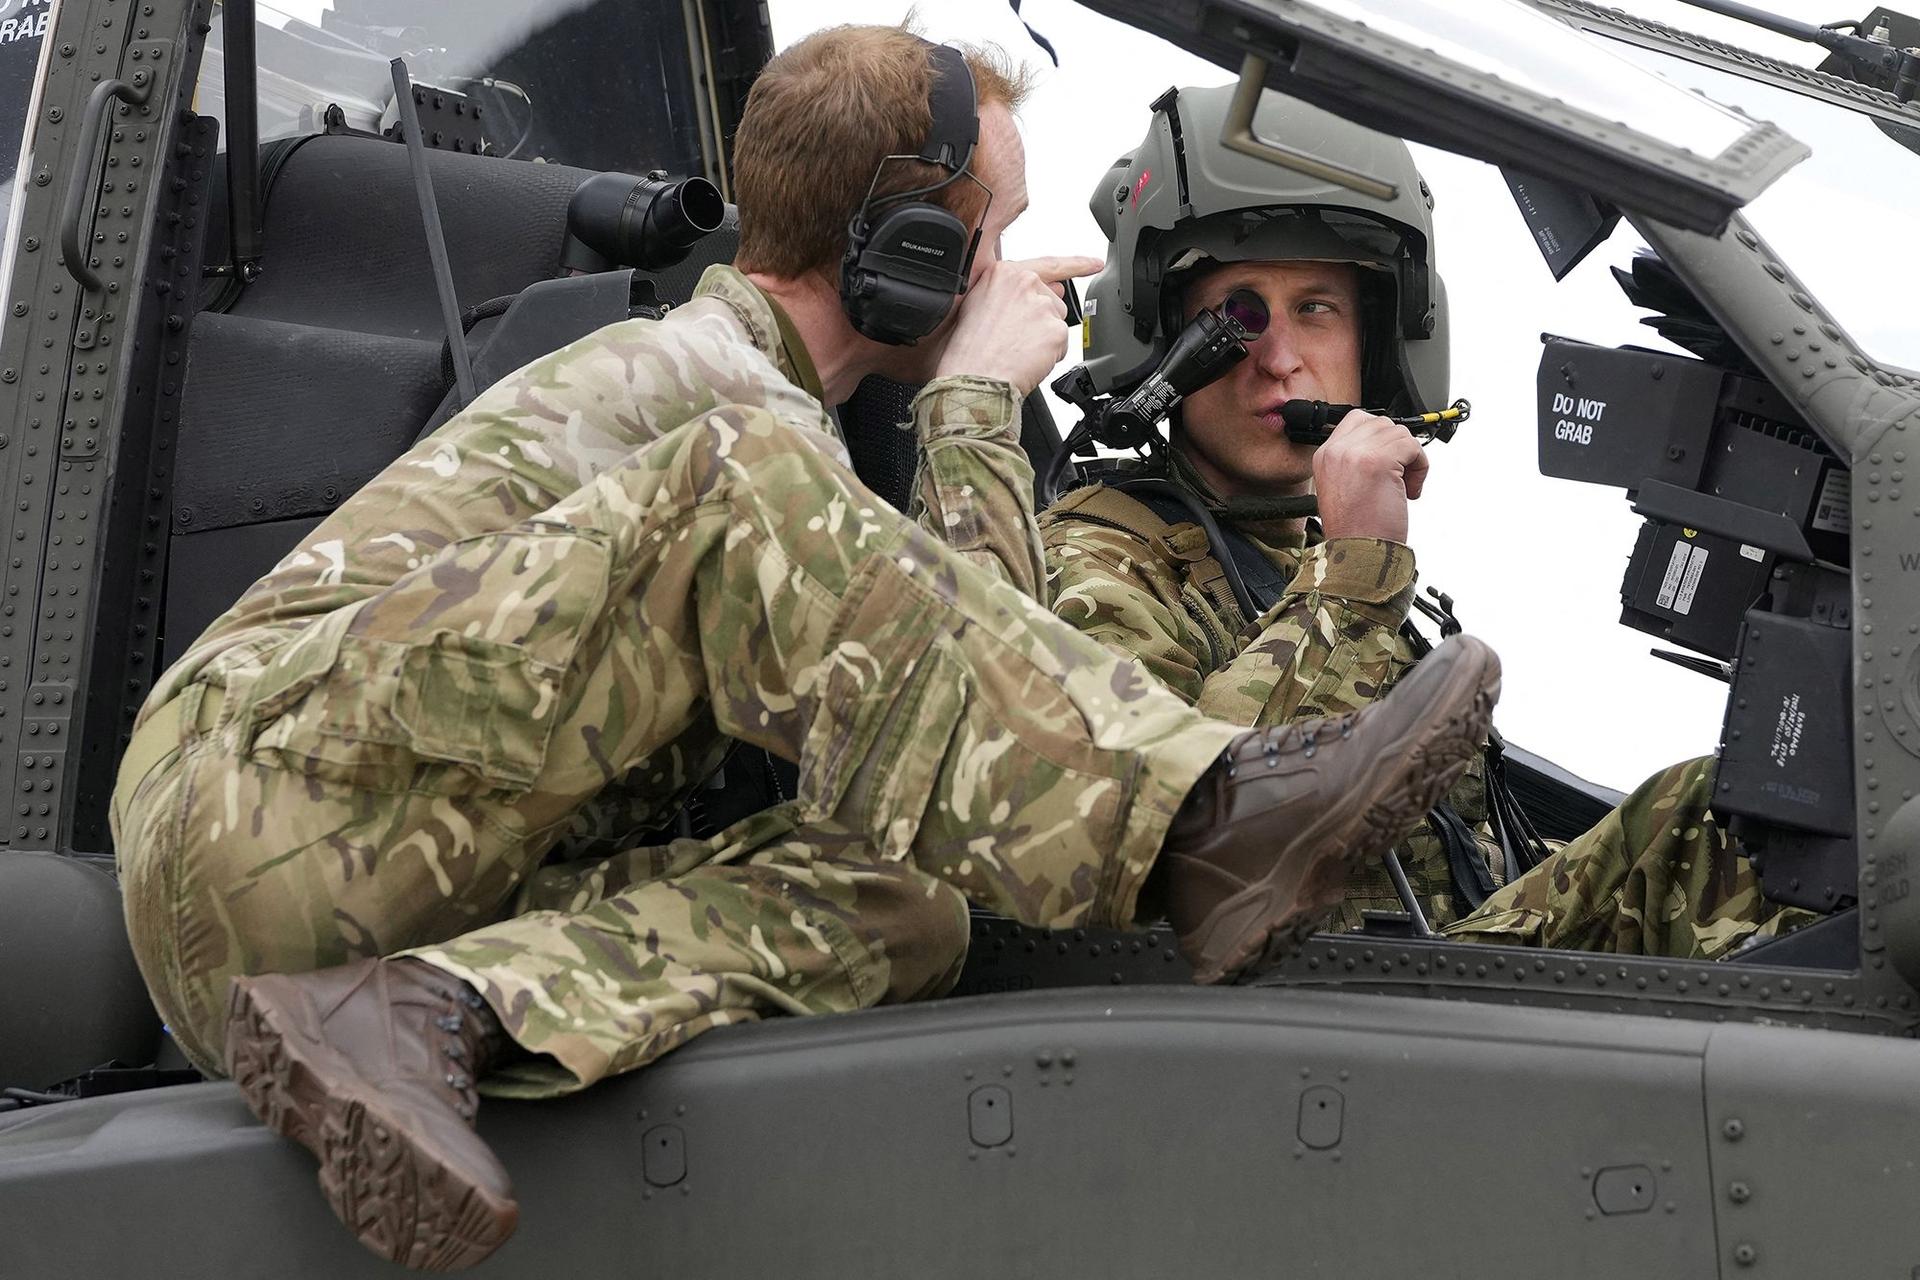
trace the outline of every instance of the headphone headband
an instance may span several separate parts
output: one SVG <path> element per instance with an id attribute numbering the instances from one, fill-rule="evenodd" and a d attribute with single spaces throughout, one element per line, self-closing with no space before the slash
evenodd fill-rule
<path id="1" fill-rule="evenodd" d="M 975 88 L 971 71 L 959 50 L 947 45 L 931 44 L 930 49 L 932 80 L 929 98 L 931 121 L 926 140 L 918 154 L 919 158 L 957 173 L 969 165 L 979 132 Z"/>

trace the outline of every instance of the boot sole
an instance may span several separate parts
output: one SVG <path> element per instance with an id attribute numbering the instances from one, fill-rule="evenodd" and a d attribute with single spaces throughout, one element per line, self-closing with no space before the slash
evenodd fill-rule
<path id="1" fill-rule="evenodd" d="M 1501 687 L 1496 657 L 1486 649 L 1484 661 L 1470 669 L 1463 661 L 1450 694 L 1457 702 L 1461 683 L 1471 695 L 1449 714 L 1412 726 L 1412 743 L 1400 747 L 1405 763 L 1402 781 L 1345 824 L 1339 835 L 1328 842 L 1333 852 L 1297 874 L 1282 861 L 1270 874 L 1217 905 L 1200 931 L 1209 939 L 1197 948 L 1203 956 L 1212 953 L 1216 936 L 1235 938 L 1212 962 L 1195 964 L 1194 982 L 1201 984 L 1243 981 L 1296 951 L 1344 898 L 1348 877 L 1357 866 L 1380 859 L 1454 785 L 1481 749 Z M 1487 666 L 1495 668 L 1491 683 L 1486 681 Z"/>
<path id="2" fill-rule="evenodd" d="M 335 1214 L 370 1251 L 417 1270 L 451 1271 L 477 1264 L 505 1242 L 517 1225 L 518 1205 L 502 1200 L 463 1177 L 444 1154 L 418 1140 L 393 1114 L 381 1093 L 327 1047 L 279 1025 L 276 1008 L 256 1002 L 244 979 L 230 987 L 227 1046 L 229 1071 L 251 1110 L 267 1127 L 307 1148 L 320 1162 L 318 1182 Z"/>

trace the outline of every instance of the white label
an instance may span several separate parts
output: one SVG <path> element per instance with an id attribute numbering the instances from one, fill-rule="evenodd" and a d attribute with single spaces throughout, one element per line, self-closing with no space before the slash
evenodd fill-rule
<path id="1" fill-rule="evenodd" d="M 0 21 L 0 44 L 8 44 L 23 40 L 45 36 L 52 12 L 48 9 L 36 14 L 23 14 L 17 17 L 8 17 Z M 5 4 L 0 9 L 13 7 Z"/>
<path id="2" fill-rule="evenodd" d="M 1701 578 L 1707 563 L 1709 553 L 1705 547 L 1695 545 L 1692 550 L 1692 558 L 1685 571 L 1674 606 L 1675 611 L 1683 616 L 1689 613 Z"/>
<path id="3" fill-rule="evenodd" d="M 1813 528 L 1834 533 L 1849 533 L 1851 528 L 1851 477 L 1849 471 L 1836 466 L 1829 469 L 1818 496 L 1811 524 Z"/>
<path id="4" fill-rule="evenodd" d="M 1684 541 L 1675 543 L 1657 598 L 1657 606 L 1666 610 L 1672 608 L 1675 595 L 1691 555 L 1691 545 Z"/>
<path id="5" fill-rule="evenodd" d="M 1762 549 L 1748 544 L 1741 544 L 1740 555 L 1745 558 L 1758 562 L 1763 561 L 1765 553 Z"/>
<path id="6" fill-rule="evenodd" d="M 1790 694 L 1783 699 L 1769 751 L 1769 756 L 1778 767 L 1785 768 L 1798 754 L 1805 725 L 1805 714 L 1801 708 L 1799 694 Z"/>
<path id="7" fill-rule="evenodd" d="M 1607 401 L 1570 396 L 1563 393 L 1555 393 L 1552 400 L 1552 411 L 1557 417 L 1554 430 L 1556 441 L 1582 446 L 1590 445 L 1596 428 L 1606 410 Z"/>

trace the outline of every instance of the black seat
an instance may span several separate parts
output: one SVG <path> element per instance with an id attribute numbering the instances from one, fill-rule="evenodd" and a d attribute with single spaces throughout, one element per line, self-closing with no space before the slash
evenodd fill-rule
<path id="1" fill-rule="evenodd" d="M 410 446 L 438 408 L 450 385 L 444 330 L 406 148 L 391 141 L 354 135 L 322 135 L 273 143 L 262 217 L 266 256 L 261 278 L 193 319 L 179 430 L 161 665 L 184 650 L 246 585 L 261 576 L 324 517 Z M 590 171 L 433 150 L 428 155 L 459 304 L 469 310 L 558 275 L 570 196 Z M 662 297 L 678 301 L 680 280 L 712 259 L 708 256 L 656 277 Z M 730 257 L 731 242 L 713 248 Z"/>
<path id="2" fill-rule="evenodd" d="M 266 270 L 233 303 L 232 314 L 344 330 L 441 342 L 445 335 L 406 147 L 387 140 L 349 135 L 305 139 L 278 166 L 262 207 Z M 558 273 L 569 199 L 590 170 L 429 150 L 427 154 L 459 305 L 467 309 Z"/>
<path id="3" fill-rule="evenodd" d="M 154 1062 L 161 1029 L 126 941 L 118 886 L 106 866 L 84 858 L 54 854 L 0 850 L 0 1029 L 0 1087 L 42 1089 L 112 1061 L 141 1065 Z"/>

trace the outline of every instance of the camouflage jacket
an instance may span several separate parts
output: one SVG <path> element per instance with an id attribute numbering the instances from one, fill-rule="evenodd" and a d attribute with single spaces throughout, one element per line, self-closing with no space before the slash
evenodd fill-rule
<path id="1" fill-rule="evenodd" d="M 848 461 L 838 427 L 825 407 L 814 364 L 784 313 L 743 275 L 728 266 L 708 268 L 690 301 L 659 320 L 635 319 L 606 327 L 504 378 L 367 484 L 368 497 L 383 487 L 409 495 L 407 528 L 367 520 L 377 501 L 335 513 L 209 626 L 158 683 L 146 707 L 155 708 L 216 663 L 239 660 L 323 615 L 367 599 L 454 540 L 503 529 L 543 511 L 640 445 L 716 407 L 729 404 L 761 407 L 798 428 L 827 454 Z M 1035 597 L 1043 587 L 1045 565 L 1032 512 L 1032 468 L 1018 442 L 1020 402 L 1009 384 L 993 379 L 954 376 L 927 384 L 911 407 L 923 451 L 910 518 L 983 568 Z M 621 414 L 581 414 L 579 408 L 616 397 L 625 403 Z M 423 489 L 440 500 L 420 501 Z"/>
<path id="2" fill-rule="evenodd" d="M 1416 659 L 1410 643 L 1400 632 L 1415 592 L 1415 553 L 1403 544 L 1371 538 L 1322 539 L 1293 520 L 1242 514 L 1182 476 L 1221 521 L 1233 524 L 1291 581 L 1279 600 L 1251 623 L 1211 578 L 1218 570 L 1204 530 L 1196 523 L 1177 523 L 1155 536 L 1111 519 L 1099 485 L 1066 495 L 1040 518 L 1049 572 L 1049 600 L 1056 615 L 1115 651 L 1135 657 L 1172 690 L 1211 716 L 1255 727 L 1359 709 L 1386 693 Z M 1434 926 L 1456 918 L 1447 857 L 1438 839 L 1422 828 L 1402 848 L 1403 865 Z M 1358 928 L 1363 910 L 1399 911 L 1401 904 L 1383 867 L 1357 871 L 1334 927 Z M 1479 764 L 1448 798 L 1470 826 L 1484 822 L 1486 803 Z"/>
<path id="3" fill-rule="evenodd" d="M 220 685 L 320 618 L 371 598 L 456 541 L 507 529 L 546 510 L 643 445 L 720 406 L 741 404 L 767 410 L 844 464 L 848 455 L 809 355 L 782 311 L 743 275 L 727 266 L 708 268 L 691 300 L 659 320 L 635 319 L 613 324 L 524 367 L 482 392 L 468 407 L 387 467 L 247 591 L 167 671 L 145 703 L 141 720 L 197 679 Z M 1033 470 L 1018 442 L 1020 404 L 1010 384 L 990 378 L 956 377 L 936 380 L 921 391 L 910 408 L 922 455 L 909 516 L 966 558 L 1035 599 L 1044 588 L 1044 560 L 1033 515 Z M 552 856 L 583 857 L 622 848 L 678 811 L 680 796 L 712 769 L 711 743 L 695 751 L 668 750 L 667 770 L 616 782 L 576 815 Z M 818 518 L 829 533 L 858 537 L 862 515 L 824 502 Z"/>

